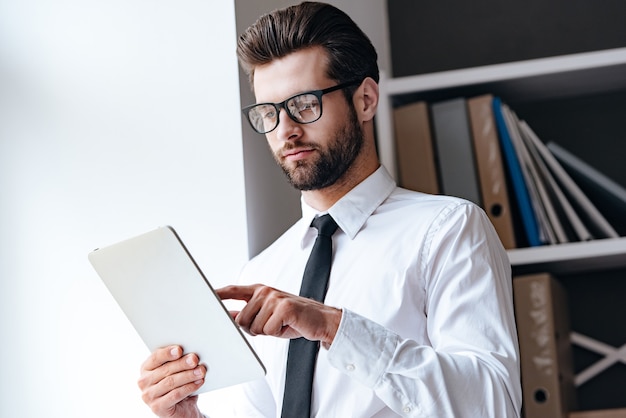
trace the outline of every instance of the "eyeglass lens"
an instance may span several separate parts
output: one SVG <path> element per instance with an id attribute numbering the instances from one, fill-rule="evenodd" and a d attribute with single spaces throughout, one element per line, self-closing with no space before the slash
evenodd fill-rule
<path id="1" fill-rule="evenodd" d="M 281 107 L 284 107 L 290 118 L 299 123 L 310 123 L 314 122 L 320 118 L 322 109 L 320 99 L 314 94 L 308 93 L 304 93 L 288 99 L 284 103 L 274 104 L 269 103 L 257 105 L 249 109 L 248 114 L 249 119 L 254 129 L 261 133 L 265 133 L 274 129 L 278 124 L 278 118 Z"/>

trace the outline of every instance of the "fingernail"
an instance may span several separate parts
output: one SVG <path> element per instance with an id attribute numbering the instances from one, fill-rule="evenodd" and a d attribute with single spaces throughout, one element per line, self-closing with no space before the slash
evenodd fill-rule
<path id="1" fill-rule="evenodd" d="M 195 369 L 194 368 L 193 374 L 194 372 L 194 375 L 198 376 L 202 376 L 202 371 L 200 367 L 199 367 Z"/>
<path id="2" fill-rule="evenodd" d="M 195 362 L 194 361 L 191 355 L 187 357 L 186 360 L 185 360 L 188 365 L 193 366 Z"/>
<path id="3" fill-rule="evenodd" d="M 170 352 L 172 357 L 177 357 L 178 355 L 178 351 L 177 347 L 175 347 L 170 350 Z"/>

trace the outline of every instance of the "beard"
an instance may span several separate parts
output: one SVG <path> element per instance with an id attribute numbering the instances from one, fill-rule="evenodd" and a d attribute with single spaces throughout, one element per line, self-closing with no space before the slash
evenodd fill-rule
<path id="1" fill-rule="evenodd" d="M 276 161 L 286 175 L 290 184 L 297 189 L 303 191 L 318 190 L 332 185 L 344 175 L 351 166 L 361 151 L 364 142 L 362 129 L 358 121 L 355 110 L 351 107 L 347 123 L 337 128 L 328 141 L 327 145 L 323 146 L 296 141 L 287 143 L 284 149 L 288 150 L 301 146 L 313 147 L 318 153 L 318 157 L 314 159 L 297 161 L 295 166 L 289 168 L 280 158 L 277 153 L 273 153 Z"/>

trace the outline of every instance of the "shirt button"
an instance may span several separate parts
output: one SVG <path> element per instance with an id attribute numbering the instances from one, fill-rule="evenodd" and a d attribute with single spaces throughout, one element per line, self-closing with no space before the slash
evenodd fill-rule
<path id="1" fill-rule="evenodd" d="M 353 364 L 347 364 L 346 366 L 346 370 L 349 372 L 351 372 L 355 370 L 355 365 Z"/>
<path id="2" fill-rule="evenodd" d="M 408 406 L 404 406 L 403 411 L 403 412 L 407 414 L 411 412 L 411 407 L 407 405 Z"/>

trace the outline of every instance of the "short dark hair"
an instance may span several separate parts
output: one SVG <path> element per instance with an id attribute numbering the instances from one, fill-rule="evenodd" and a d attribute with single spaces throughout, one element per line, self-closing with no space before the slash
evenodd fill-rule
<path id="1" fill-rule="evenodd" d="M 237 54 L 241 66 L 248 75 L 251 86 L 253 86 L 255 68 L 297 51 L 313 47 L 321 47 L 326 51 L 328 58 L 327 76 L 341 83 L 355 80 L 360 81 L 367 77 L 379 82 L 379 75 L 376 50 L 367 36 L 346 13 L 331 5 L 318 2 L 303 2 L 303 3 L 274 11 L 262 16 L 238 38 Z"/>

